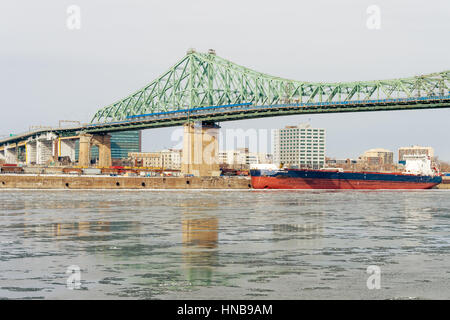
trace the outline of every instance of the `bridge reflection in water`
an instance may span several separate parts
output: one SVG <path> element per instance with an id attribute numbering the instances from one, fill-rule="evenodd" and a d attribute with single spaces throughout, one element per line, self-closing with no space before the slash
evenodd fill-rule
<path id="1" fill-rule="evenodd" d="M 217 202 L 213 200 L 197 204 L 197 201 L 187 201 L 182 204 L 183 209 L 182 224 L 182 257 L 186 278 L 192 285 L 205 284 L 211 284 L 214 268 L 218 264 L 219 222 L 218 218 L 202 211 L 210 211 L 217 207 Z"/>

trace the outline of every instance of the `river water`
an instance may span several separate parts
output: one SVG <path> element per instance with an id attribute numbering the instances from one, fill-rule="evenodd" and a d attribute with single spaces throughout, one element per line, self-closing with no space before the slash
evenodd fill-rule
<path id="1" fill-rule="evenodd" d="M 41 299 L 450 299 L 450 192 L 445 190 L 401 191 L 240 191 L 236 190 L 136 191 L 78 191 L 64 190 L 32 191 L 2 190 L 0 196 L 0 298 Z"/>

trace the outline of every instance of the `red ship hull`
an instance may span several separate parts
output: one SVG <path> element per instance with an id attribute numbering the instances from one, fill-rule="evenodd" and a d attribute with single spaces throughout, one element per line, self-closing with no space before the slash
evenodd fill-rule
<path id="1" fill-rule="evenodd" d="M 285 178 L 281 179 L 273 177 L 267 177 L 260 176 L 251 178 L 253 188 L 258 189 L 429 189 L 435 186 L 437 183 L 410 183 L 406 182 L 384 181 L 355 180 L 333 179 L 296 178 Z"/>

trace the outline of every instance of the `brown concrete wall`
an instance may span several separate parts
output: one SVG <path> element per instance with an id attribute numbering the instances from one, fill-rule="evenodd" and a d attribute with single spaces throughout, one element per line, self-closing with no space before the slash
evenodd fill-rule
<path id="1" fill-rule="evenodd" d="M 0 189 L 12 188 L 19 189 L 251 189 L 251 183 L 249 177 L 150 177 L 108 177 L 103 176 L 93 177 L 63 175 L 65 176 L 37 175 L 13 175 L 5 174 L 0 176 Z"/>

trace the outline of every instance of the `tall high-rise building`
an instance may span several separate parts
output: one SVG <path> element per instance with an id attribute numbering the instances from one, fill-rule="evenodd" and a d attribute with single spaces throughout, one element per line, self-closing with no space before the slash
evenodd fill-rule
<path id="1" fill-rule="evenodd" d="M 297 126 L 285 126 L 287 127 L 275 131 L 273 143 L 274 161 L 277 164 L 282 164 L 290 166 L 304 167 L 317 169 L 323 167 L 325 163 L 326 143 L 326 133 L 324 128 L 313 128 L 308 124 L 301 124 Z"/>

